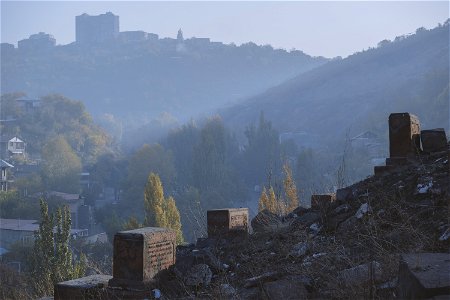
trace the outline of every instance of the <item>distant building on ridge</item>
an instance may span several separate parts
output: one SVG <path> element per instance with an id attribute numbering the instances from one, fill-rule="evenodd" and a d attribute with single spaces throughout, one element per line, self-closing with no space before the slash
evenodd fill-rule
<path id="1" fill-rule="evenodd" d="M 18 41 L 18 48 L 21 50 L 34 50 L 32 51 L 41 50 L 46 50 L 50 49 L 56 45 L 56 39 L 51 34 L 47 34 L 43 32 L 38 32 L 40 33 L 30 35 L 29 39 L 25 39 Z"/>
<path id="2" fill-rule="evenodd" d="M 103 42 L 116 39 L 119 34 L 119 17 L 110 12 L 109 12 L 95 16 L 91 16 L 85 13 L 79 16 L 76 16 L 76 43 L 89 44 Z"/>

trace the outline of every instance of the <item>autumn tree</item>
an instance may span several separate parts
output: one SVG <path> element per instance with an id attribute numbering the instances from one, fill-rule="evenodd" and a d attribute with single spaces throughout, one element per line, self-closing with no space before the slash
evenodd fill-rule
<path id="1" fill-rule="evenodd" d="M 153 173 L 150 173 L 144 192 L 144 201 L 145 215 L 144 226 L 165 227 L 175 230 L 177 235 L 177 243 L 179 244 L 183 242 L 181 227 L 180 215 L 173 198 L 171 196 L 165 200 L 163 186 L 158 175 Z"/>
<path id="2" fill-rule="evenodd" d="M 271 186 L 268 192 L 267 191 L 265 187 L 264 187 L 260 197 L 259 200 L 258 207 L 259 211 L 267 210 L 273 213 L 278 213 L 277 208 L 277 201 L 274 190 Z"/>
<path id="3" fill-rule="evenodd" d="M 80 257 L 79 263 L 73 263 L 72 254 L 69 248 L 71 221 L 69 209 L 66 205 L 63 209 L 58 208 L 56 214 L 49 214 L 48 205 L 42 198 L 40 202 L 41 210 L 41 222 L 39 226 L 39 231 L 35 233 L 34 249 L 31 258 L 31 273 L 34 279 L 34 286 L 35 290 L 38 295 L 46 295 L 53 294 L 53 288 L 55 283 L 81 277 L 85 274 L 84 257 Z M 56 228 L 56 234 L 53 233 Z"/>
<path id="4" fill-rule="evenodd" d="M 42 152 L 42 157 L 43 161 L 41 167 L 42 177 L 45 184 L 48 189 L 64 192 L 74 193 L 78 193 L 80 188 L 79 183 L 79 175 L 81 171 L 81 160 L 74 151 L 63 136 L 59 136 L 49 140 L 45 145 Z"/>
<path id="5" fill-rule="evenodd" d="M 284 189 L 286 197 L 285 202 L 285 206 L 286 210 L 285 213 L 287 213 L 291 212 L 299 206 L 299 199 L 298 197 L 296 185 L 294 180 L 293 179 L 292 173 L 291 169 L 288 164 L 284 164 L 283 169 L 284 174 L 285 176 L 283 181 Z"/>

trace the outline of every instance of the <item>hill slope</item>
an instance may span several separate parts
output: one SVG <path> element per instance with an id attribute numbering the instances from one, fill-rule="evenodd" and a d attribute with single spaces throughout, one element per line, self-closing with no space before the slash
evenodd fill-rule
<path id="1" fill-rule="evenodd" d="M 363 130 L 369 129 L 381 131 L 384 117 L 387 113 L 395 111 L 409 111 L 419 116 L 425 128 L 446 124 L 448 130 L 449 48 L 449 23 L 446 24 L 431 30 L 419 30 L 413 35 L 398 38 L 393 42 L 385 42 L 377 48 L 355 54 L 343 60 L 335 60 L 286 82 L 223 112 L 226 121 L 235 126 L 242 126 L 257 119 L 262 110 L 281 132 L 305 132 L 324 136 L 323 140 L 339 138 L 350 128 L 353 135 Z M 381 133 L 387 136 L 387 131 Z"/>
<path id="2" fill-rule="evenodd" d="M 173 39 L 161 39 L 149 41 L 129 43 L 113 42 L 87 47 L 75 44 L 60 46 L 45 52 L 27 52 L 16 49 L 2 53 L 1 60 L 1 75 L 2 93 L 21 91 L 32 97 L 55 93 L 60 93 L 72 98 L 82 100 L 93 115 L 105 112 L 120 116 L 127 116 L 133 119 L 154 117 L 165 111 L 179 118 L 189 119 L 193 114 L 214 110 L 224 104 L 253 95 L 326 62 L 324 58 L 314 58 L 299 51 L 276 50 L 269 46 L 258 46 L 252 42 L 238 46 L 206 41 L 201 43 L 194 39 L 184 40 L 183 44 Z"/>

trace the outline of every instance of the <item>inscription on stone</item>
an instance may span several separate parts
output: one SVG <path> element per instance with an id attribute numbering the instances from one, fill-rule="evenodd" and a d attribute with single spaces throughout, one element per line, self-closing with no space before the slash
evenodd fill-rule
<path id="1" fill-rule="evenodd" d="M 119 232 L 115 234 L 114 241 L 113 270 L 113 279 L 109 282 L 110 286 L 117 286 L 130 285 L 139 286 L 154 279 L 155 275 L 162 270 L 166 269 L 175 263 L 176 233 L 172 230 L 164 228 L 147 227 L 139 229 Z"/>
<path id="2" fill-rule="evenodd" d="M 210 210 L 207 212 L 208 234 L 209 237 L 224 234 L 228 232 L 244 232 L 248 233 L 248 208 L 240 208 L 238 209 L 224 209 Z"/>

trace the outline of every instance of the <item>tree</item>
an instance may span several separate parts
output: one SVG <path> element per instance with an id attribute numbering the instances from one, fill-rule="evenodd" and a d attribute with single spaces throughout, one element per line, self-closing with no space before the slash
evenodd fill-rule
<path id="1" fill-rule="evenodd" d="M 42 177 L 45 184 L 48 189 L 55 190 L 63 192 L 76 193 L 80 192 L 79 179 L 81 168 L 81 162 L 79 158 L 63 136 L 59 136 L 50 140 L 49 140 L 43 148 L 42 155 L 43 162 L 41 167 Z"/>
<path id="2" fill-rule="evenodd" d="M 285 213 L 291 212 L 299 206 L 299 202 L 296 185 L 294 180 L 293 179 L 292 173 L 291 169 L 288 164 L 284 164 L 283 169 L 285 177 L 283 181 L 284 188 L 286 197 L 286 204 L 285 202 L 286 209 Z"/>
<path id="3" fill-rule="evenodd" d="M 264 210 L 267 210 L 273 213 L 278 213 L 277 210 L 277 202 L 276 198 L 275 193 L 272 187 L 270 187 L 269 192 L 268 194 L 267 191 L 265 187 L 264 187 L 260 197 L 259 199 L 258 208 L 260 212 Z"/>
<path id="4" fill-rule="evenodd" d="M 245 133 L 247 140 L 247 144 L 244 150 L 242 165 L 244 169 L 244 174 L 246 179 L 249 184 L 261 184 L 264 180 L 264 178 L 271 169 L 277 173 L 281 166 L 280 161 L 280 148 L 278 132 L 273 128 L 271 122 L 265 119 L 263 112 L 261 112 L 257 128 L 252 124 L 246 128 Z"/>
<path id="5" fill-rule="evenodd" d="M 144 226 L 134 217 L 130 217 L 128 221 L 123 224 L 123 230 L 131 230 L 141 228 Z"/>
<path id="6" fill-rule="evenodd" d="M 72 254 L 69 248 L 71 222 L 69 209 L 66 205 L 63 209 L 58 208 L 56 215 L 49 214 L 47 202 L 40 200 L 41 212 L 41 222 L 39 226 L 39 231 L 35 233 L 35 240 L 34 247 L 31 258 L 31 273 L 34 279 L 34 286 L 35 290 L 38 295 L 46 295 L 53 294 L 53 288 L 55 283 L 81 277 L 85 274 L 84 256 L 81 256 L 79 262 L 74 263 L 72 259 Z M 54 229 L 56 226 L 56 233 L 54 236 Z"/>
<path id="7" fill-rule="evenodd" d="M 175 230 L 177 235 L 177 243 L 182 243 L 183 241 L 181 226 L 180 215 L 175 203 L 175 200 L 171 197 L 165 199 L 163 187 L 160 179 L 158 175 L 153 173 L 150 173 L 147 184 L 144 191 L 144 201 L 145 215 L 144 226 L 166 227 Z"/>

